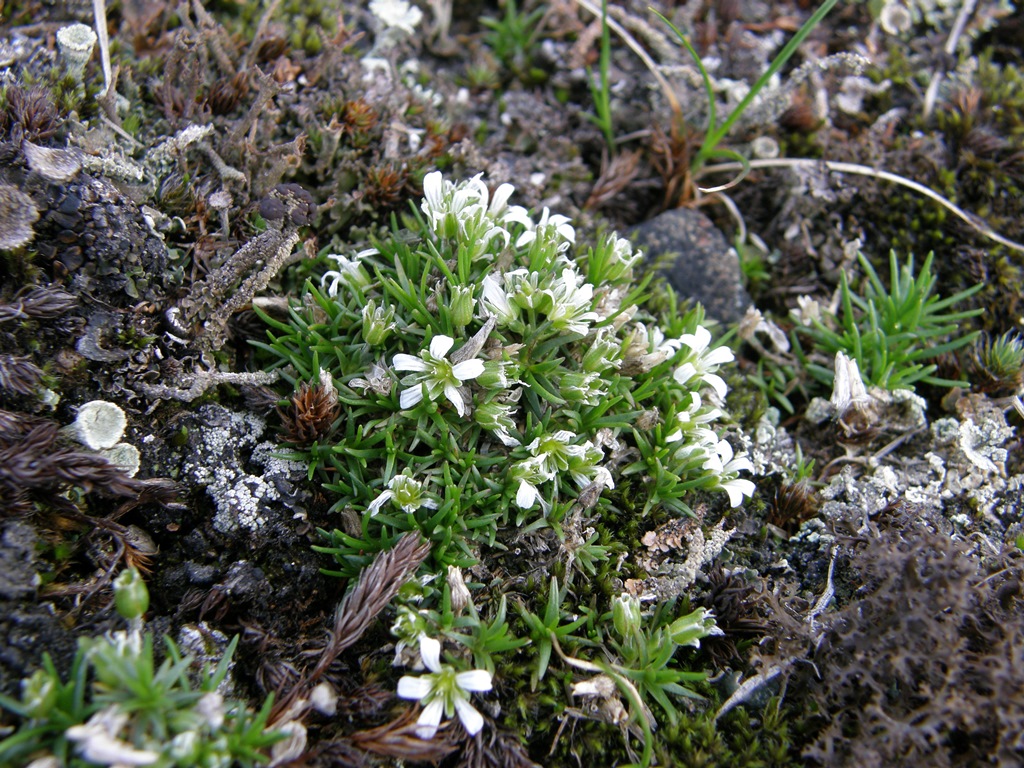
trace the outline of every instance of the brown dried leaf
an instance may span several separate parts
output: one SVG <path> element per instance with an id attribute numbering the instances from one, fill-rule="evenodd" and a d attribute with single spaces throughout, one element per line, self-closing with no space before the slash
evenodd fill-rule
<path id="1" fill-rule="evenodd" d="M 416 734 L 418 707 L 408 709 L 396 719 L 379 727 L 353 733 L 350 738 L 362 749 L 381 755 L 406 760 L 438 762 L 453 753 L 457 748 L 459 739 L 465 735 L 463 729 L 452 726 L 452 721 L 442 724 L 433 739 L 421 739 Z"/>

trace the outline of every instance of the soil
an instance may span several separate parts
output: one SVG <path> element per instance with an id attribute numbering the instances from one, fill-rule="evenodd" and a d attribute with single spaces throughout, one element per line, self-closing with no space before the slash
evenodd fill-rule
<path id="1" fill-rule="evenodd" d="M 327 265 L 326 253 L 355 253 L 409 214 L 427 172 L 515 185 L 515 204 L 569 216 L 582 240 L 608 229 L 633 233 L 685 301 L 703 301 L 718 338 L 735 326 L 736 365 L 726 371 L 733 436 L 752 458 L 757 493 L 737 509 L 698 494 L 695 519 L 641 518 L 617 588 L 713 608 L 726 635 L 706 642 L 691 662 L 712 680 L 682 727 L 659 734 L 659 765 L 1024 765 L 1023 471 L 1019 447 L 1021 371 L 995 372 L 981 352 L 984 342 L 1019 330 L 1024 209 L 1024 78 L 1020 69 L 1021 11 L 980 0 L 948 53 L 961 5 L 938 2 L 840 3 L 812 33 L 720 145 L 748 159 L 805 158 L 864 167 L 757 165 L 727 190 L 701 191 L 737 177 L 735 168 L 690 170 L 709 115 L 700 73 L 647 2 L 609 3 L 607 12 L 654 61 L 668 93 L 618 32 L 609 36 L 610 147 L 598 125 L 591 87 L 602 67 L 600 17 L 570 0 L 497 4 L 475 0 L 421 4 L 411 33 L 354 4 L 128 1 L 110 6 L 106 17 L 116 82 L 107 95 L 98 53 L 77 82 L 56 43 L 58 29 L 93 17 L 80 3 L 0 3 L 0 619 L 0 693 L 14 697 L 47 653 L 66 671 L 78 639 L 120 628 L 110 583 L 126 565 L 143 570 L 151 593 L 146 629 L 180 639 L 242 637 L 232 675 L 238 693 L 257 707 L 271 691 L 286 699 L 323 653 L 347 584 L 332 576 L 320 529 L 342 528 L 329 491 L 283 454 L 280 403 L 294 392 L 253 345 L 267 334 L 253 306 L 277 319 Z M 344 718 L 306 712 L 308 743 L 292 765 L 397 765 L 444 756 L 444 765 L 626 764 L 637 735 L 565 697 L 527 712 L 511 689 L 487 697 L 485 731 L 474 739 L 452 727 L 441 755 L 370 740 L 369 731 L 408 716 L 411 704 L 394 696 L 392 614 L 385 608 L 361 638 L 338 656 L 324 676 L 341 695 Z M 841 274 L 862 286 L 859 248 L 888 282 L 888 254 L 935 254 L 936 291 L 944 296 L 984 283 L 961 307 L 986 310 L 960 324 L 985 336 L 937 359 L 937 376 L 963 381 L 961 390 L 919 383 L 914 394 L 874 390 L 864 413 L 828 413 L 830 390 L 799 369 L 831 358 L 797 361 L 785 342 L 805 295 L 834 308 Z M 652 4 L 690 35 L 715 84 L 719 121 L 815 8 L 803 2 Z M 98 399 L 115 403 L 128 417 L 121 443 L 138 449 L 138 473 L 129 478 L 69 430 L 81 405 Z M 682 569 L 693 547 L 717 530 L 729 541 L 691 580 Z M 878 170 L 911 179 L 971 213 L 966 219 L 916 191 L 877 176 Z M 509 552 L 484 557 L 479 574 L 511 569 Z M 794 379 L 765 384 L 779 360 Z"/>

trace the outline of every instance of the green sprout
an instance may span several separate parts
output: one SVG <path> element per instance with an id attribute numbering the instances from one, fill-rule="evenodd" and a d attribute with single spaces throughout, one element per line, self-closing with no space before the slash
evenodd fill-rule
<path id="1" fill-rule="evenodd" d="M 602 0 L 601 9 L 601 44 L 597 82 L 595 83 L 593 73 L 587 68 L 588 82 L 595 109 L 595 114 L 584 113 L 584 117 L 601 129 L 609 152 L 614 153 L 616 145 L 612 116 L 609 73 L 611 56 L 610 35 L 608 20 L 607 0 Z"/>
<path id="2" fill-rule="evenodd" d="M 727 188 L 736 184 L 749 173 L 749 161 L 742 155 L 734 150 L 720 146 L 726 136 L 772 78 L 796 52 L 799 46 L 832 9 L 839 0 L 825 0 L 776 56 L 746 94 L 722 122 L 718 122 L 714 92 L 711 79 L 699 55 L 687 37 L 661 13 L 653 11 L 673 32 L 691 57 L 701 76 L 708 101 L 708 123 L 700 146 L 690 161 L 690 175 L 695 177 L 710 159 L 717 158 L 726 158 L 740 162 L 743 168 L 738 178 L 718 189 Z"/>
<path id="3" fill-rule="evenodd" d="M 520 10 L 514 0 L 507 0 L 503 3 L 504 13 L 500 18 L 485 16 L 480 19 L 481 23 L 490 30 L 485 36 L 484 40 L 498 60 L 519 79 L 528 82 L 544 76 L 544 72 L 530 68 L 530 63 L 540 30 L 540 22 L 547 11 L 547 6 L 542 4 L 530 11 Z"/>
<path id="4" fill-rule="evenodd" d="M 956 312 L 946 311 L 982 289 L 980 284 L 943 299 L 934 293 L 937 278 L 932 272 L 933 254 L 929 254 L 919 272 L 915 275 L 913 255 L 901 266 L 894 251 L 890 252 L 890 288 L 886 289 L 877 273 L 863 254 L 858 254 L 858 260 L 867 277 L 862 297 L 850 288 L 845 272 L 841 277 L 841 318 L 824 311 L 823 317 L 798 325 L 791 334 L 794 350 L 810 376 L 827 386 L 832 386 L 834 371 L 826 365 L 816 362 L 802 347 L 800 337 L 810 340 L 815 352 L 825 354 L 831 360 L 837 352 L 843 352 L 856 361 L 865 383 L 888 389 L 911 388 L 918 382 L 945 387 L 965 386 L 964 382 L 954 381 L 933 376 L 938 366 L 930 361 L 970 344 L 979 336 L 979 332 L 961 333 L 961 322 L 982 313 L 981 308 Z"/>
<path id="5" fill-rule="evenodd" d="M 1009 331 L 993 339 L 988 336 L 976 344 L 972 359 L 973 384 L 983 391 L 1017 393 L 1024 384 L 1024 341 L 1016 331 Z"/>
<path id="6" fill-rule="evenodd" d="M 79 765 L 73 754 L 90 764 L 152 765 L 161 768 L 187 768 L 198 765 L 237 765 L 247 768 L 266 763 L 269 747 L 284 735 L 266 727 L 274 697 L 268 697 L 259 712 L 252 712 L 240 701 L 227 699 L 218 691 L 227 676 L 238 641 L 235 636 L 215 668 L 198 671 L 169 635 L 164 637 L 165 659 L 157 666 L 152 636 L 137 627 L 99 637 L 81 639 L 67 679 L 63 679 L 49 655 L 44 655 L 42 668 L 23 681 L 21 699 L 0 695 L 0 706 L 23 719 L 16 729 L 0 741 L 0 765 L 20 765 L 49 756 L 60 765 Z M 137 620 L 146 603 L 136 575 L 120 580 L 118 608 Z"/>

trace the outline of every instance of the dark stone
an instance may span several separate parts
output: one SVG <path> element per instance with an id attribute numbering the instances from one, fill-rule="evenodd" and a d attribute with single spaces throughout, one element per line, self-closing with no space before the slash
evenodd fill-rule
<path id="1" fill-rule="evenodd" d="M 637 246 L 643 249 L 647 259 L 660 260 L 667 256 L 663 273 L 681 298 L 697 301 L 703 305 L 708 316 L 721 322 L 730 323 L 739 321 L 752 302 L 742 284 L 742 277 L 738 256 L 721 233 L 706 216 L 694 209 L 679 208 L 667 211 L 633 228 L 629 234 Z"/>

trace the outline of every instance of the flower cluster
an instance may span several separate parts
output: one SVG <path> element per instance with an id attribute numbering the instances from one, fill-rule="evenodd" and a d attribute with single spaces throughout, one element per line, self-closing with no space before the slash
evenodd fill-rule
<path id="1" fill-rule="evenodd" d="M 734 358 L 729 348 L 714 345 L 699 310 L 656 316 L 645 310 L 633 277 L 643 255 L 617 234 L 602 237 L 584 252 L 576 248 L 576 233 L 568 218 L 545 209 L 536 217 L 510 201 L 514 188 L 504 183 L 491 190 L 480 175 L 455 183 L 434 172 L 423 177 L 424 194 L 410 233 L 377 241 L 350 257 L 328 253 L 338 267 L 323 274 L 320 291 L 310 285 L 306 308 L 266 346 L 298 371 L 329 374 L 337 387 L 341 416 L 306 459 L 325 470 L 325 487 L 337 494 L 336 510 L 363 510 L 369 518 L 359 536 L 336 531 L 328 548 L 350 576 L 398 534 L 414 529 L 437 543 L 435 567 L 472 562 L 481 543 L 494 543 L 507 523 L 557 526 L 580 497 L 601 516 L 619 511 L 618 493 L 644 493 L 645 511 L 657 505 L 686 514 L 688 495 L 696 490 L 723 492 L 735 507 L 754 492 L 753 483 L 739 476 L 752 468 L 719 434 L 727 386 L 719 371 Z M 405 515 L 384 514 L 389 507 Z"/>
<path id="2" fill-rule="evenodd" d="M 682 313 L 670 299 L 647 302 L 646 281 L 634 281 L 643 255 L 614 233 L 583 249 L 577 247 L 577 233 L 567 218 L 544 209 L 536 216 L 509 202 L 514 189 L 505 183 L 491 190 L 480 175 L 456 184 L 435 172 L 424 177 L 424 198 L 405 223 L 411 228 L 348 257 L 326 254 L 336 264 L 308 294 L 288 325 L 275 320 L 268 349 L 303 379 L 331 378 L 341 414 L 303 456 L 337 500 L 333 509 L 347 521 L 317 550 L 334 556 L 338 575 L 352 577 L 403 534 L 414 533 L 432 543 L 431 557 L 398 597 L 395 661 L 425 670 L 398 680 L 398 695 L 422 704 L 415 733 L 434 739 L 443 719 L 457 717 L 471 736 L 482 729 L 485 718 L 470 704 L 471 694 L 490 691 L 498 655 L 528 648 L 534 659 L 531 686 L 543 679 L 557 640 L 567 646 L 585 618 L 569 608 L 567 586 L 574 570 L 594 576 L 622 546 L 607 533 L 655 509 L 686 515 L 694 492 L 721 493 L 736 507 L 753 494 L 752 463 L 724 438 L 726 366 L 734 357 L 729 349 L 714 344 L 699 307 Z M 715 632 L 713 617 L 700 612 L 674 619 L 664 610 L 643 614 L 635 601 L 626 606 L 635 626 L 628 634 L 608 632 L 593 658 L 615 659 L 607 674 L 636 681 L 637 690 L 674 718 L 670 697 L 690 695 L 684 684 L 702 676 L 682 669 L 673 652 Z M 511 551 L 537 535 L 559 539 L 566 554 L 564 590 L 554 578 L 546 602 L 531 593 L 514 598 L 530 637 L 514 637 L 505 616 L 507 598 L 500 586 L 467 585 L 460 574 L 492 551 Z M 497 590 L 478 610 L 473 595 L 478 589 Z M 530 566 L 517 560 L 501 567 L 528 573 Z M 442 643 L 451 642 L 447 664 L 441 661 Z"/>

